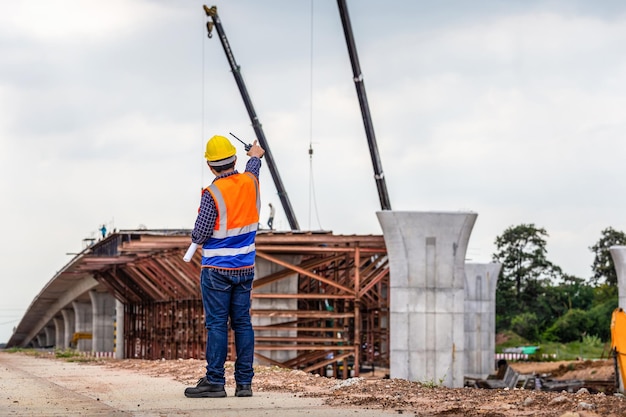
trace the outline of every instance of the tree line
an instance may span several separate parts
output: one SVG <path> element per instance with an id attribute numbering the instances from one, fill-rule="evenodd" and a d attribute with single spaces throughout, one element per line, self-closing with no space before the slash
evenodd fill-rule
<path id="1" fill-rule="evenodd" d="M 548 259 L 546 245 L 548 234 L 545 229 L 531 224 L 522 224 L 508 228 L 495 240 L 496 250 L 491 259 L 502 264 L 496 291 L 496 332 L 511 330 L 531 342 L 551 341 L 564 343 L 581 340 L 585 336 L 593 336 L 605 341 L 610 340 L 610 323 L 613 310 L 618 307 L 618 297 L 617 276 L 609 248 L 615 245 L 626 245 L 626 234 L 610 227 L 602 230 L 600 239 L 588 249 L 593 252 L 592 277 L 585 279 L 564 273 L 561 268 Z"/>

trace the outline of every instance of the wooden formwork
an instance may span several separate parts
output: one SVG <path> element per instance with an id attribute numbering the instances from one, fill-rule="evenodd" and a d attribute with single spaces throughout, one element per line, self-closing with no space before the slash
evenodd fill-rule
<path id="1" fill-rule="evenodd" d="M 274 273 L 255 279 L 252 299 L 292 300 L 293 309 L 251 309 L 252 316 L 258 318 L 280 318 L 279 324 L 255 325 L 255 355 L 260 362 L 325 374 L 332 370 L 334 376 L 348 377 L 359 373 L 363 366 L 389 366 L 388 294 L 389 272 L 386 250 L 382 236 L 336 236 L 329 233 L 260 233 L 256 236 L 257 258 L 274 265 Z M 188 236 L 133 233 L 131 237 L 121 232 L 117 242 L 117 253 L 109 242 L 101 253 L 96 252 L 86 260 L 86 266 L 125 306 L 124 335 L 126 357 L 150 359 L 204 358 L 206 334 L 199 284 L 200 268 L 200 250 L 189 264 L 181 260 L 189 240 Z M 263 287 L 296 276 L 297 293 L 259 292 Z M 289 359 L 275 360 L 267 352 L 290 352 Z M 292 262 L 285 261 L 285 255 L 295 255 Z M 229 359 L 234 359 L 234 349 L 231 344 Z"/>
<path id="2" fill-rule="evenodd" d="M 386 250 L 382 236 L 335 236 L 328 234 L 290 235 L 260 235 L 257 239 L 257 257 L 280 266 L 278 272 L 256 279 L 254 287 L 258 289 L 296 273 L 298 277 L 298 292 L 294 294 L 282 294 L 253 292 L 252 298 L 280 298 L 297 300 L 297 310 L 252 310 L 252 316 L 283 317 L 287 321 L 276 325 L 255 327 L 257 359 L 277 365 L 302 369 L 308 372 L 326 373 L 330 371 L 335 376 L 357 376 L 363 364 L 388 367 L 388 302 L 387 291 L 389 274 Z M 262 355 L 258 351 L 292 350 L 298 353 L 292 358 L 279 362 Z M 298 264 L 291 263 L 279 258 L 276 254 L 297 254 Z M 288 334 L 265 336 L 287 330 Z"/>

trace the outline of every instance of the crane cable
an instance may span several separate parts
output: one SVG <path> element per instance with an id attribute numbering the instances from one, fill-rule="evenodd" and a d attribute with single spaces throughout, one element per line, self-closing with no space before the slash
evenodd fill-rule
<path id="1" fill-rule="evenodd" d="M 201 145 L 200 149 L 204 148 L 205 128 L 205 80 L 206 76 L 205 67 L 205 51 L 207 43 L 206 28 L 206 23 L 208 18 L 203 14 L 203 23 L 204 24 L 200 25 L 201 29 L 201 33 L 202 39 L 201 46 L 202 50 L 201 57 L 202 61 L 201 66 L 202 75 L 201 73 L 201 131 L 200 139 Z M 203 189 L 204 187 L 204 161 L 201 161 L 200 168 L 200 188 Z"/>
<path id="2" fill-rule="evenodd" d="M 309 193 L 309 230 L 311 230 L 311 219 L 312 205 L 314 207 L 319 230 L 323 230 L 320 222 L 315 193 L 313 169 L 313 153 L 314 153 L 312 144 L 313 130 L 313 75 L 314 43 L 314 0 L 310 0 L 311 7 L 310 14 L 310 103 L 309 126 Z"/>

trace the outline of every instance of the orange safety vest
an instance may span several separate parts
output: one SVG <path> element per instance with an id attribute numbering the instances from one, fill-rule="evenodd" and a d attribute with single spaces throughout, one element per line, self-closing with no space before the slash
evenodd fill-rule
<path id="1" fill-rule="evenodd" d="M 217 212 L 217 216 L 212 236 L 203 244 L 202 259 L 202 266 L 224 269 L 240 269 L 254 266 L 256 253 L 255 248 L 255 237 L 258 226 L 260 206 L 259 180 L 252 174 L 248 172 L 244 172 L 215 180 L 210 186 L 205 189 L 213 198 Z"/>

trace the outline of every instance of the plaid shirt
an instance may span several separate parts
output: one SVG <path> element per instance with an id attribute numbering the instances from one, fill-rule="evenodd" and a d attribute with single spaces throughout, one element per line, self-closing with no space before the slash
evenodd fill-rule
<path id="1" fill-rule="evenodd" d="M 201 246 L 212 236 L 217 216 L 217 211 L 214 199 L 209 192 L 202 192 L 200 208 L 191 236 L 192 242 Z M 246 165 L 245 171 L 253 174 L 258 180 L 261 164 L 261 160 L 257 157 L 251 157 L 248 161 Z M 220 272 L 229 275 L 247 275 L 254 272 L 254 267 L 231 270 L 216 269 Z M 231 172 L 217 176 L 213 181 L 239 173 L 236 170 Z"/>

